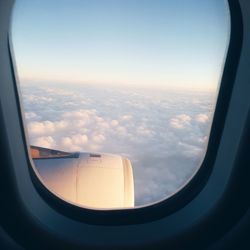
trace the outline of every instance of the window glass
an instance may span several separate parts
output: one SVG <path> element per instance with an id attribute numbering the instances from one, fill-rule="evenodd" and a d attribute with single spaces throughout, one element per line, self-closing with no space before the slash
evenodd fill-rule
<path id="1" fill-rule="evenodd" d="M 99 208 L 124 208 L 151 204 L 167 198 L 175 193 L 188 183 L 200 167 L 205 155 L 219 87 L 230 36 L 230 19 L 228 5 L 225 0 L 143 0 L 53 0 L 17 0 L 15 5 L 11 32 L 24 117 L 33 166 L 40 179 L 51 192 L 68 202 L 84 207 Z"/>

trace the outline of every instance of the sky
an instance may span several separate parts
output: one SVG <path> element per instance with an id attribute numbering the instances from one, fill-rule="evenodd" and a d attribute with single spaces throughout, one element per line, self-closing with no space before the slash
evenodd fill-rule
<path id="1" fill-rule="evenodd" d="M 55 0 L 51 1 L 45 0 L 17 0 L 15 6 L 12 25 L 12 38 L 19 77 L 28 80 L 52 80 L 56 82 L 68 82 L 140 86 L 147 87 L 153 86 L 164 87 L 172 86 L 208 88 L 216 88 L 220 79 L 230 33 L 230 23 L 227 5 L 224 0 L 108 0 Z"/>

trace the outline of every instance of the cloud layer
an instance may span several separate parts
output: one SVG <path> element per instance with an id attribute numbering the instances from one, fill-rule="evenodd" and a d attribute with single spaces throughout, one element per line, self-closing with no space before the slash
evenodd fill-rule
<path id="1" fill-rule="evenodd" d="M 134 172 L 136 205 L 143 205 L 163 199 L 174 193 L 188 181 L 200 166 L 205 153 L 215 98 L 214 93 L 208 92 L 157 91 L 97 87 L 88 85 L 69 87 L 71 86 L 44 87 L 33 85 L 22 85 L 23 102 L 30 143 L 34 145 L 68 151 L 88 151 L 112 153 L 126 156 L 131 160 Z"/>

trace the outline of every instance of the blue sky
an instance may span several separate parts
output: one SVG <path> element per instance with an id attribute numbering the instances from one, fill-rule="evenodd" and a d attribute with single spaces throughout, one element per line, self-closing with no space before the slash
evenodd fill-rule
<path id="1" fill-rule="evenodd" d="M 106 0 L 56 0 L 52 1 L 44 0 L 17 0 L 13 16 L 12 36 L 19 77 L 28 80 L 48 80 L 52 82 L 85 83 L 146 86 L 182 86 L 206 88 L 216 88 L 221 74 L 230 33 L 230 23 L 227 5 L 224 0 Z"/>

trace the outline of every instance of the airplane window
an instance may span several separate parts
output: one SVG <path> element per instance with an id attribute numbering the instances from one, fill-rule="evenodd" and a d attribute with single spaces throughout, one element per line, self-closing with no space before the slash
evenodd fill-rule
<path id="1" fill-rule="evenodd" d="M 207 145 L 230 36 L 230 20 L 228 4 L 223 0 L 168 0 L 125 0 L 53 0 L 17 0 L 14 9 L 11 32 L 24 119 L 33 167 L 39 178 L 50 191 L 66 201 L 82 207 L 99 208 L 127 208 L 148 205 L 170 197 L 187 184 L 200 168 L 207 150 Z"/>

